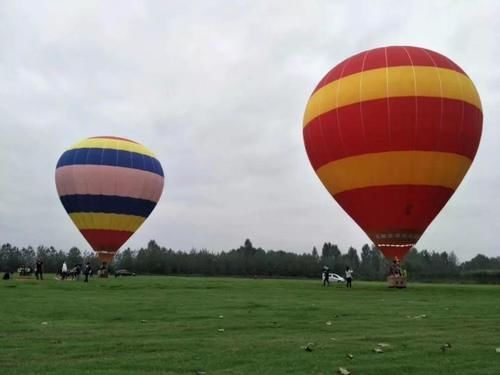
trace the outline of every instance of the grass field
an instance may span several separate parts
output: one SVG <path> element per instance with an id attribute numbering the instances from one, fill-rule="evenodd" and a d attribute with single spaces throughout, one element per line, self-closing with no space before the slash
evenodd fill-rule
<path id="1" fill-rule="evenodd" d="M 500 346 L 500 286 L 430 285 L 414 284 L 405 290 L 387 289 L 384 284 L 355 282 L 352 291 L 339 286 L 321 287 L 320 281 L 235 279 L 225 278 L 142 277 L 102 280 L 93 279 L 88 283 L 68 281 L 62 282 L 47 276 L 43 283 L 32 280 L 10 280 L 0 282 L 0 374 L 286 374 L 336 374 L 340 366 L 357 375 L 421 374 L 500 375 L 500 354 L 494 350 Z M 379 343 L 387 344 L 381 353 L 373 352 Z M 304 350 L 310 342 L 312 351 Z M 440 348 L 450 342 L 451 348 Z"/>

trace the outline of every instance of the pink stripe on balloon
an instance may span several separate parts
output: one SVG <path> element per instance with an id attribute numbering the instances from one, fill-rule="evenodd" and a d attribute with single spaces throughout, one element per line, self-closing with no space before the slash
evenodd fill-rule
<path id="1" fill-rule="evenodd" d="M 61 167 L 56 169 L 56 185 L 59 196 L 80 194 L 101 195 L 111 195 L 136 198 L 149 200 L 157 203 L 163 191 L 164 178 L 157 174 L 141 170 L 129 168 L 110 166 L 88 165 L 71 165 Z"/>

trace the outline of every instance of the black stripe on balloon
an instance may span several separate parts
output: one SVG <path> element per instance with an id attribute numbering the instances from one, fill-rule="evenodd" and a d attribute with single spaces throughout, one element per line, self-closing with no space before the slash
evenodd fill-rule
<path id="1" fill-rule="evenodd" d="M 163 177 L 164 175 L 161 165 L 158 160 L 147 155 L 123 150 L 99 148 L 81 148 L 68 150 L 60 157 L 56 168 L 69 165 L 102 165 L 123 167 L 137 169 L 151 172 L 159 175 Z"/>
<path id="2" fill-rule="evenodd" d="M 60 197 L 60 199 L 65 209 L 69 213 L 77 213 L 81 212 L 94 213 L 109 213 L 131 215 L 146 217 L 150 214 L 156 205 L 156 203 L 148 200 L 128 197 L 101 195 L 79 195 L 68 195 Z"/>

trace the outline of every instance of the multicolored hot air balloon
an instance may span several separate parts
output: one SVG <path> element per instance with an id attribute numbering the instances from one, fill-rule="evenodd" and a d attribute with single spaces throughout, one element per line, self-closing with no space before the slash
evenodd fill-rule
<path id="1" fill-rule="evenodd" d="M 386 257 L 403 257 L 418 240 L 458 187 L 474 159 L 480 140 L 482 129 L 482 112 L 480 99 L 473 83 L 461 68 L 445 56 L 426 49 L 414 47 L 393 46 L 366 51 L 346 59 L 327 73 L 314 90 L 306 107 L 303 124 L 303 133 L 307 154 L 314 169 L 322 182 L 337 202 L 367 234 Z"/>
<path id="2" fill-rule="evenodd" d="M 145 147 L 129 139 L 105 136 L 88 138 L 76 144 L 62 154 L 57 164 L 55 176 L 57 189 L 61 202 L 76 226 L 97 254 L 102 263 L 109 263 L 119 249 L 142 224 L 152 211 L 159 200 L 163 190 L 164 176 L 161 165 L 152 152 Z"/>

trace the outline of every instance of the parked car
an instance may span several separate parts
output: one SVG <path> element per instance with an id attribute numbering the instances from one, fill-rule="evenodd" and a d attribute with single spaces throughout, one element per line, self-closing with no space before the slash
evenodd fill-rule
<path id="1" fill-rule="evenodd" d="M 121 270 L 116 270 L 114 274 L 116 276 L 114 277 L 125 276 L 135 276 L 135 273 L 129 271 L 125 269 L 119 269 Z"/>
<path id="2" fill-rule="evenodd" d="M 332 283 L 344 283 L 345 281 L 345 279 L 339 275 L 335 273 L 329 273 L 329 282 Z"/>

